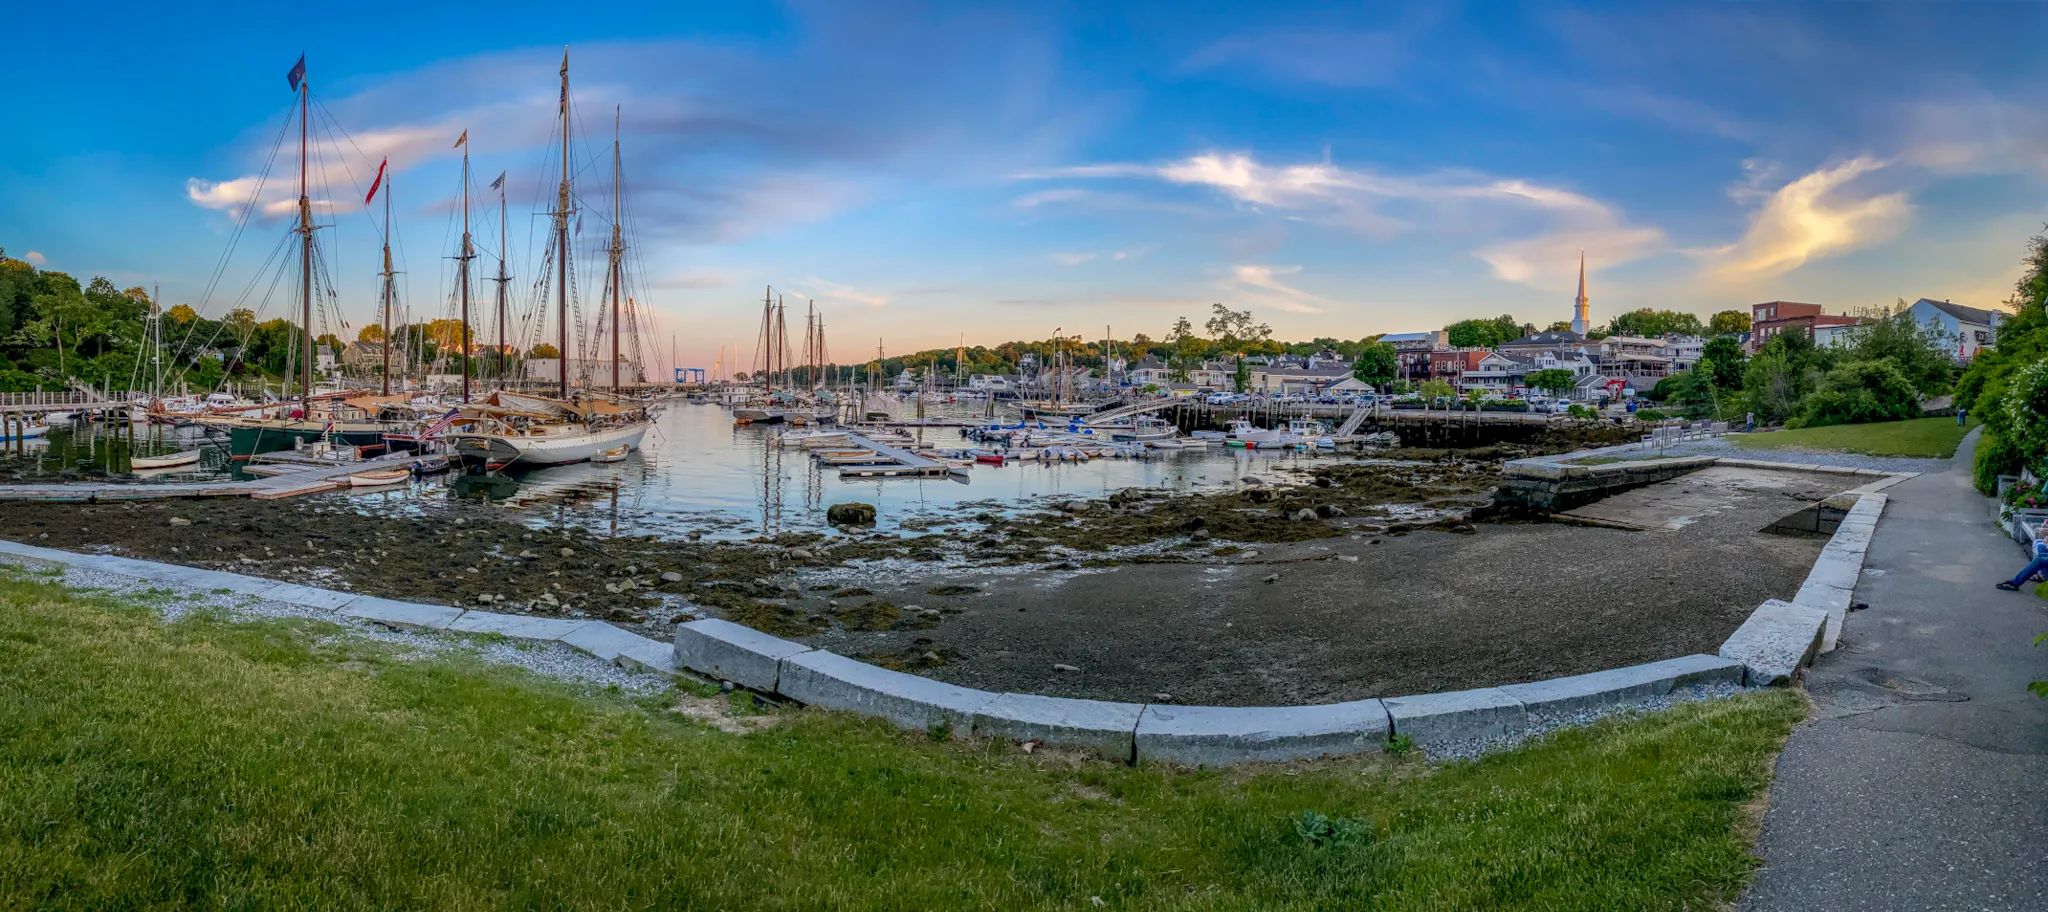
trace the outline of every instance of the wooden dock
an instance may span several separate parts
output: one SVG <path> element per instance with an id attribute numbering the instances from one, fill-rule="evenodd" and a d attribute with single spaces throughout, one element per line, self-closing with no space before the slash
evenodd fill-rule
<path id="1" fill-rule="evenodd" d="M 248 497 L 261 500 L 279 499 L 334 490 L 346 486 L 345 477 L 359 472 L 401 464 L 414 458 L 411 454 L 387 456 L 355 463 L 304 467 L 282 474 L 250 480 L 153 484 L 104 482 L 8 485 L 0 485 L 0 501 L 63 503 L 101 503 L 217 497 Z M 285 465 L 271 464 L 266 468 L 285 469 Z"/>
<path id="2" fill-rule="evenodd" d="M 848 431 L 847 435 L 852 448 L 868 449 L 887 461 L 872 465 L 842 467 L 840 474 L 841 478 L 900 477 L 958 477 L 964 481 L 968 473 L 965 469 L 939 462 L 907 450 L 878 442 L 859 434 Z"/>

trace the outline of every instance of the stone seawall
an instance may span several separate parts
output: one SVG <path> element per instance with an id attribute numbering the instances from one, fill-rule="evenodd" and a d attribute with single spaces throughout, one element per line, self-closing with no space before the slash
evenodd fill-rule
<path id="1" fill-rule="evenodd" d="M 1503 480 L 1495 495 L 1496 502 L 1507 507 L 1549 512 L 1570 510 L 1615 493 L 1672 479 L 1715 464 L 1718 457 L 1681 457 L 1620 461 L 1591 465 L 1572 463 L 1552 456 L 1508 461 L 1503 468 Z"/>

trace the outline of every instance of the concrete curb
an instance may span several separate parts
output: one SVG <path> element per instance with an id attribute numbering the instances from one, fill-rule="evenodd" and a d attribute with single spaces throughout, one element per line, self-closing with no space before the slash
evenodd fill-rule
<path id="1" fill-rule="evenodd" d="M 220 571 L 106 555 L 83 554 L 0 540 L 0 554 L 55 565 L 73 567 L 207 591 L 221 591 L 333 613 L 338 617 L 400 629 L 501 635 L 514 639 L 561 643 L 622 667 L 675 674 L 673 647 L 600 621 L 548 618 L 466 610 L 448 606 L 406 602 Z"/>
<path id="2" fill-rule="evenodd" d="M 558 642 L 623 667 L 676 674 L 685 670 L 814 706 L 880 718 L 900 727 L 929 730 L 943 725 L 963 733 L 1086 750 L 1117 761 L 1209 766 L 1315 758 L 1377 751 L 1399 735 L 1422 747 L 1519 735 L 1538 721 L 1670 694 L 1684 685 L 1742 680 L 1745 663 L 1723 647 L 1723 658 L 1697 655 L 1559 679 L 1464 691 L 1295 707 L 1224 707 L 1126 703 L 983 691 L 881 668 L 714 618 L 679 624 L 673 643 L 661 643 L 600 621 L 512 615 L 392 600 L 202 569 L 102 555 L 88 555 L 0 541 L 0 554 L 203 589 L 224 589 L 391 627 Z M 1778 604 L 1824 616 L 1823 610 L 1774 602 Z"/>
<path id="3" fill-rule="evenodd" d="M 1818 654 L 1829 619 L 1825 609 L 1773 599 L 1765 601 L 1720 648 L 1718 656 L 1740 662 L 1746 667 L 1745 683 L 1751 686 L 1766 686 L 1787 683 Z"/>

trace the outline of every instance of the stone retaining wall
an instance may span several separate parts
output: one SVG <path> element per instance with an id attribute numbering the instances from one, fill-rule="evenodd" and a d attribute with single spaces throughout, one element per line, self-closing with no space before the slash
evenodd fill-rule
<path id="1" fill-rule="evenodd" d="M 1872 482 L 1847 493 L 1854 494 L 1872 492 L 1912 477 L 1918 473 L 1890 473 L 1873 470 L 1709 456 L 1632 459 L 1589 465 L 1575 461 L 1603 451 L 1582 451 L 1560 455 L 1512 460 L 1504 464 L 1502 482 L 1495 494 L 1497 504 L 1547 512 L 1564 512 L 1619 492 L 1664 481 L 1715 465 L 1868 477 Z M 1817 519 L 1811 531 L 1832 532 L 1833 515 Z"/>

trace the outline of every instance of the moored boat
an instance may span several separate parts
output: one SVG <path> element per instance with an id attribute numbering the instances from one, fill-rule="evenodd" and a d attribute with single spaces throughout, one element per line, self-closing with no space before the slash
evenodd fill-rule
<path id="1" fill-rule="evenodd" d="M 397 484 L 409 480 L 413 474 L 411 465 L 389 468 L 373 469 L 344 476 L 347 485 L 353 488 L 376 487 Z"/>
<path id="2" fill-rule="evenodd" d="M 131 457 L 130 462 L 131 469 L 136 470 L 162 469 L 195 464 L 201 459 L 201 450 L 195 448 L 187 450 L 158 456 L 139 456 Z"/>

